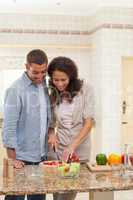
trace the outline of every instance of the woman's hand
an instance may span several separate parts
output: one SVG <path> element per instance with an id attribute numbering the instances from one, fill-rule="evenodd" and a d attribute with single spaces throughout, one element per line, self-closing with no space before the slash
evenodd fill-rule
<path id="1" fill-rule="evenodd" d="M 69 145 L 69 146 L 64 149 L 62 156 L 62 160 L 66 161 L 67 163 L 69 160 L 69 158 L 70 160 L 75 150 L 72 146 Z"/>
<path id="2" fill-rule="evenodd" d="M 57 136 L 56 137 L 55 133 L 51 133 L 50 135 L 49 133 L 48 139 L 48 143 L 53 150 L 55 147 L 55 151 L 58 147 L 58 143 L 59 143 Z"/>
<path id="3" fill-rule="evenodd" d="M 80 160 L 79 156 L 75 153 L 75 149 L 69 146 L 69 147 L 64 150 L 63 154 L 64 158 L 63 159 L 64 161 L 69 163 L 74 162 L 80 162 Z"/>
<path id="4" fill-rule="evenodd" d="M 13 166 L 15 167 L 13 168 L 19 169 L 23 168 L 25 164 L 24 163 L 23 161 L 19 160 L 14 160 Z"/>

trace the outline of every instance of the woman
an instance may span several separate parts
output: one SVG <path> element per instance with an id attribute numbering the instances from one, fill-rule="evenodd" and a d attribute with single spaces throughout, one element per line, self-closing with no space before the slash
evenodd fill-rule
<path id="1" fill-rule="evenodd" d="M 78 78 L 78 72 L 77 67 L 73 60 L 69 58 L 65 57 L 55 57 L 50 63 L 48 67 L 48 73 L 50 78 L 51 92 L 51 99 L 53 107 L 53 111 L 55 120 L 55 124 L 57 133 L 51 132 L 49 135 L 49 144 L 56 149 L 59 156 L 62 157 L 62 155 L 71 155 L 74 151 L 79 157 L 81 162 L 87 162 L 90 157 L 90 132 L 93 125 L 94 119 L 94 98 L 92 88 L 83 81 Z M 55 200 L 72 200 L 76 198 L 76 193 L 67 194 L 55 194 L 54 197 Z"/>

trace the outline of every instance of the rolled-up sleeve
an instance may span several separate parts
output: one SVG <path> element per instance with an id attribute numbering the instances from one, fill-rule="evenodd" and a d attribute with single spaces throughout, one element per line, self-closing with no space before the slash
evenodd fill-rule
<path id="1" fill-rule="evenodd" d="M 3 126 L 2 135 L 3 143 L 5 147 L 16 148 L 17 144 L 17 125 L 19 118 L 19 116 L 21 108 L 21 103 L 19 95 L 16 88 L 11 88 L 6 91 L 6 93 L 4 103 L 4 115 Z"/>
<path id="2" fill-rule="evenodd" d="M 86 84 L 85 83 L 83 94 L 84 101 L 83 112 L 83 118 L 85 119 L 90 118 L 94 120 L 95 118 L 95 108 L 94 93 L 93 89 L 90 85 Z"/>

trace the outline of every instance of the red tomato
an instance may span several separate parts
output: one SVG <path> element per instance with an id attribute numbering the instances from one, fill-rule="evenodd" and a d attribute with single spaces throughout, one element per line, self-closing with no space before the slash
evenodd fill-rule
<path id="1" fill-rule="evenodd" d="M 55 166 L 57 166 L 61 163 L 58 161 L 44 161 L 44 165 Z"/>
<path id="2" fill-rule="evenodd" d="M 71 162 L 79 162 L 80 161 L 78 155 L 75 153 L 73 153 L 70 159 Z"/>

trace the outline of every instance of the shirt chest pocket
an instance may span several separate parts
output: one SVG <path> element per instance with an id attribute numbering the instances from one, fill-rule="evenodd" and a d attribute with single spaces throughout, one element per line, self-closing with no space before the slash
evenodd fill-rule
<path id="1" fill-rule="evenodd" d="M 23 107 L 22 112 L 23 110 L 22 116 L 24 116 L 24 118 L 30 118 L 28 117 L 32 118 L 39 117 L 40 115 L 40 105 L 39 98 L 36 93 L 34 93 L 31 95 L 30 93 L 29 97 L 27 94 L 26 96 L 23 100 L 22 107 Z"/>

